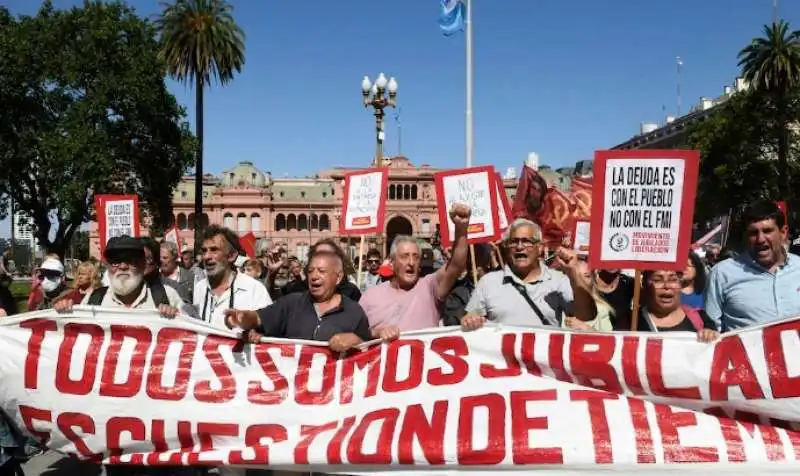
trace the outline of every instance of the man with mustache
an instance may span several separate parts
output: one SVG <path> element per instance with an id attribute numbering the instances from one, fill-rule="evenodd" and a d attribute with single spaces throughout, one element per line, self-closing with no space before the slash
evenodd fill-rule
<path id="1" fill-rule="evenodd" d="M 397 236 L 390 249 L 390 256 L 394 274 L 390 280 L 369 288 L 360 299 L 359 303 L 366 313 L 369 321 L 373 337 L 388 340 L 396 339 L 400 332 L 437 327 L 440 320 L 441 305 L 466 267 L 469 248 L 467 241 L 467 232 L 472 211 L 468 205 L 456 203 L 451 207 L 450 218 L 454 226 L 454 243 L 452 257 L 446 265 L 436 272 L 420 278 L 420 268 L 422 257 L 422 251 L 416 240 L 409 236 Z"/>
<path id="2" fill-rule="evenodd" d="M 228 228 L 212 225 L 204 230 L 202 247 L 204 268 L 206 277 L 194 285 L 193 304 L 201 319 L 220 329 L 227 329 L 225 322 L 225 312 L 229 309 L 255 310 L 265 308 L 273 302 L 263 283 L 243 273 L 236 272 L 235 262 L 239 256 L 239 244 L 237 235 Z"/>
<path id="3" fill-rule="evenodd" d="M 139 239 L 128 236 L 120 236 L 109 240 L 104 251 L 104 257 L 108 265 L 108 287 L 101 287 L 85 297 L 81 304 L 133 309 L 158 309 L 164 317 L 175 317 L 183 305 L 183 301 L 175 289 L 158 284 L 145 282 L 145 271 L 147 267 L 143 242 Z M 55 303 L 54 309 L 59 312 L 69 312 L 72 308 L 72 301 L 68 298 Z"/>
<path id="4" fill-rule="evenodd" d="M 705 311 L 723 333 L 729 331 L 766 323 L 800 315 L 800 256 L 788 253 L 784 247 L 787 231 L 785 216 L 774 202 L 764 200 L 753 203 L 744 210 L 743 217 L 746 245 L 746 251 L 733 258 L 722 261 L 712 268 L 705 297 Z"/>
<path id="5" fill-rule="evenodd" d="M 508 228 L 504 241 L 509 259 L 503 270 L 488 273 L 479 282 L 466 307 L 467 315 L 461 320 L 463 330 L 472 330 L 482 327 L 487 319 L 509 325 L 530 326 L 560 326 L 564 317 L 573 316 L 582 321 L 592 321 L 596 316 L 597 308 L 588 286 L 580 271 L 579 262 L 575 253 L 564 249 L 559 250 L 558 258 L 560 266 L 567 274 L 549 268 L 539 259 L 542 233 L 538 225 L 528 219 L 517 219 Z"/>

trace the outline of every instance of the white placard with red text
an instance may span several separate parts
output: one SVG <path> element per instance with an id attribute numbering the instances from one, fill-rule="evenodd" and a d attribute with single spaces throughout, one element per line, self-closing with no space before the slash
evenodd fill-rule
<path id="1" fill-rule="evenodd" d="M 387 181 L 388 183 L 388 168 L 376 168 L 345 174 L 344 196 L 340 227 L 340 234 L 362 235 L 382 232 L 385 216 Z"/>
<path id="2" fill-rule="evenodd" d="M 449 215 L 452 206 L 457 203 L 466 204 L 471 208 L 471 214 L 467 237 L 469 243 L 474 244 L 494 241 L 499 238 L 500 230 L 500 222 L 498 204 L 497 179 L 493 167 L 489 166 L 482 166 L 436 173 L 434 177 L 437 196 L 442 246 L 446 248 L 452 245 L 455 238 L 454 225 Z"/>
<path id="3" fill-rule="evenodd" d="M 97 453 L 109 463 L 160 464 L 258 465 L 329 472 L 375 471 L 412 465 L 417 469 L 500 470 L 667 470 L 712 462 L 717 469 L 748 467 L 799 471 L 800 374 L 795 357 L 800 354 L 800 320 L 794 319 L 727 335 L 715 344 L 698 343 L 692 334 L 607 334 L 492 326 L 468 334 L 452 328 L 412 333 L 391 344 L 379 344 L 341 358 L 321 344 L 273 339 L 254 345 L 239 345 L 231 332 L 221 332 L 192 319 L 165 320 L 150 312 L 78 307 L 72 316 L 59 316 L 51 311 L 32 313 L 0 321 L 0 380 L 13 383 L 0 386 L 0 410 L 59 452 L 86 456 Z"/>
<path id="4" fill-rule="evenodd" d="M 97 195 L 95 198 L 95 206 L 98 222 L 98 231 L 100 239 L 100 250 L 102 255 L 108 241 L 112 238 L 125 235 L 137 238 L 140 234 L 138 196 L 134 195 Z"/>

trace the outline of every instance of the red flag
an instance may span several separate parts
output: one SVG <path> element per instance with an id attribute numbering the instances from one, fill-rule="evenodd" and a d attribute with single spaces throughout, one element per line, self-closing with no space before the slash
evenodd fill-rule
<path id="1" fill-rule="evenodd" d="M 243 248 L 249 258 L 256 258 L 256 248 L 257 238 L 251 231 L 243 236 L 239 239 L 241 247 Z"/>
<path id="2" fill-rule="evenodd" d="M 542 230 L 544 243 L 552 249 L 561 246 L 569 228 L 564 228 L 563 222 L 572 216 L 572 207 L 568 200 L 561 192 L 549 187 L 543 177 L 527 165 L 523 165 L 522 176 L 519 183 L 512 211 L 514 218 L 526 218 L 538 224 Z"/>

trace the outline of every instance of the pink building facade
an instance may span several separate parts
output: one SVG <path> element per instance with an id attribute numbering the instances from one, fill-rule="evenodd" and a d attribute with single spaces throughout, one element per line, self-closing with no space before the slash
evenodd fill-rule
<path id="1" fill-rule="evenodd" d="M 269 239 L 286 247 L 290 254 L 302 257 L 306 254 L 310 245 L 323 238 L 333 238 L 354 255 L 359 245 L 357 238 L 349 239 L 339 234 L 339 224 L 344 187 L 344 175 L 358 168 L 336 168 L 323 171 L 311 178 L 274 178 L 259 169 L 251 162 L 241 162 L 218 177 L 207 175 L 204 186 L 204 206 L 203 223 L 222 225 L 234 230 L 241 236 L 251 232 L 262 242 Z M 428 242 L 432 241 L 438 229 L 439 220 L 433 175 L 441 170 L 427 165 L 415 166 L 405 157 L 400 156 L 383 160 L 389 171 L 387 214 L 383 233 L 367 237 L 367 248 L 378 248 L 385 255 L 394 237 L 401 234 L 413 236 Z M 174 222 L 180 231 L 182 241 L 191 248 L 194 238 L 194 177 L 186 177 L 176 188 L 173 199 Z M 92 225 L 90 249 L 94 257 L 99 255 L 99 238 L 96 225 Z M 512 199 L 517 187 L 517 180 L 504 180 L 507 195 Z M 142 235 L 147 235 L 147 229 L 142 229 Z"/>

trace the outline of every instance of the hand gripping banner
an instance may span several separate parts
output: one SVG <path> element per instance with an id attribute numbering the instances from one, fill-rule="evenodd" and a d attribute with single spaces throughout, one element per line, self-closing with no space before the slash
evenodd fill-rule
<path id="1" fill-rule="evenodd" d="M 275 340 L 247 346 L 194 320 L 166 320 L 147 312 L 81 308 L 66 317 L 43 311 L 4 320 L 0 328 L 0 408 L 20 428 L 25 429 L 53 450 L 104 463 L 263 466 L 332 472 L 441 471 L 481 472 L 546 470 L 573 471 L 605 469 L 621 474 L 681 469 L 734 472 L 761 471 L 798 473 L 800 449 L 800 320 L 793 319 L 728 335 L 713 344 L 698 343 L 689 335 L 587 333 L 492 326 L 468 334 L 449 328 L 408 334 L 399 340 L 339 357 L 317 343 Z"/>

